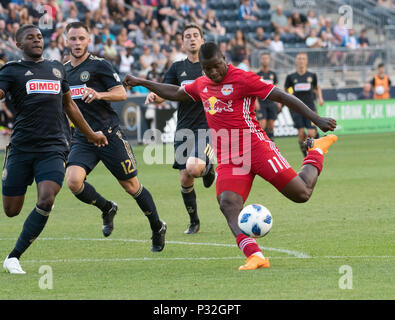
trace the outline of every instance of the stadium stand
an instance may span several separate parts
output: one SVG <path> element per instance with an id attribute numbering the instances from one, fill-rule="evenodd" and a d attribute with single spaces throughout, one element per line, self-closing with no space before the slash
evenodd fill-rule
<path id="1" fill-rule="evenodd" d="M 19 26 L 26 23 L 39 24 L 45 39 L 47 57 L 68 60 L 68 51 L 65 46 L 63 32 L 66 24 L 72 21 L 84 21 L 91 29 L 91 51 L 110 60 L 119 71 L 122 62 L 121 74 L 125 74 L 125 64 L 128 60 L 129 72 L 143 77 L 149 72 L 149 68 L 143 66 L 140 59 L 144 50 L 153 54 L 153 44 L 160 44 L 160 57 L 164 56 L 167 62 L 159 71 L 163 74 L 172 62 L 185 56 L 180 41 L 180 32 L 186 23 L 194 22 L 204 26 L 208 10 L 214 11 L 214 19 L 222 28 L 205 29 L 206 41 L 226 42 L 228 51 L 232 50 L 230 44 L 236 33 L 241 31 L 243 37 L 247 42 L 246 54 L 243 61 L 230 61 L 234 64 L 242 63 L 255 72 L 259 67 L 259 55 L 265 51 L 271 51 L 272 61 L 282 83 L 286 73 L 294 68 L 294 57 L 298 51 L 307 51 L 309 58 L 309 69 L 317 73 L 323 87 L 362 86 L 373 74 L 379 62 L 384 62 L 389 72 L 393 70 L 395 63 L 395 55 L 391 53 L 395 43 L 395 5 L 393 0 L 297 0 L 289 1 L 255 0 L 246 1 L 234 0 L 37 0 L 30 1 L 17 0 L 0 0 L 0 53 L 4 55 L 6 61 L 20 58 L 13 37 Z M 349 5 L 352 9 L 352 29 L 345 29 L 339 21 L 340 13 L 339 8 Z M 279 34 L 279 41 L 274 41 L 275 34 Z M 230 52 L 227 52 L 229 57 L 236 56 Z M 279 26 L 275 21 L 281 22 L 284 26 Z M 215 32 L 224 28 L 225 32 Z"/>

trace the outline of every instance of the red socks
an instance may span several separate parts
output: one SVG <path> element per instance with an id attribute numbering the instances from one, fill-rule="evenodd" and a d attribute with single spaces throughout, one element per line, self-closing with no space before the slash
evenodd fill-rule
<path id="1" fill-rule="evenodd" d="M 321 173 L 323 165 L 324 157 L 319 151 L 315 150 L 310 150 L 307 155 L 303 161 L 302 165 L 310 164 L 314 166 L 318 169 L 318 175 Z"/>
<path id="2" fill-rule="evenodd" d="M 247 237 L 247 236 L 243 234 L 239 234 L 236 238 L 236 242 L 239 247 L 243 252 L 247 258 L 251 255 L 258 252 L 262 253 L 255 239 L 253 238 Z"/>

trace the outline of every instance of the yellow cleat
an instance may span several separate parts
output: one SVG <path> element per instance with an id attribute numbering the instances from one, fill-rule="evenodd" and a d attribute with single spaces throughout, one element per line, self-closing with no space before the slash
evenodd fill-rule
<path id="1" fill-rule="evenodd" d="M 252 270 L 260 268 L 266 268 L 270 267 L 270 263 L 268 258 L 262 258 L 254 254 L 247 258 L 246 264 L 239 267 L 238 270 Z"/>
<path id="2" fill-rule="evenodd" d="M 318 139 L 313 139 L 311 138 L 306 141 L 307 150 L 309 151 L 317 149 L 321 150 L 323 154 L 327 153 L 330 146 L 338 140 L 338 136 L 331 134 L 330 134 Z"/>

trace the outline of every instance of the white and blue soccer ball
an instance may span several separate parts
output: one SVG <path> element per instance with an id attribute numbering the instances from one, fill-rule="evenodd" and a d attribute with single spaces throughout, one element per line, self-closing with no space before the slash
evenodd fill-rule
<path id="1" fill-rule="evenodd" d="M 243 234 L 250 237 L 256 238 L 263 237 L 268 234 L 271 229 L 273 221 L 272 215 L 268 209 L 262 205 L 258 204 L 251 204 L 244 207 L 242 211 L 239 213 L 238 222 L 239 227 Z"/>

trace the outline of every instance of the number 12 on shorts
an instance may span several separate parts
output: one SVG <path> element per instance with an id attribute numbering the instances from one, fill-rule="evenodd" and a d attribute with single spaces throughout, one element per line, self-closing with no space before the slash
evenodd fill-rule
<path id="1" fill-rule="evenodd" d="M 133 172 L 134 170 L 135 172 L 135 168 L 132 167 L 132 161 L 129 159 L 126 160 L 122 162 L 121 163 L 122 166 L 125 173 L 125 174 L 129 174 Z"/>

